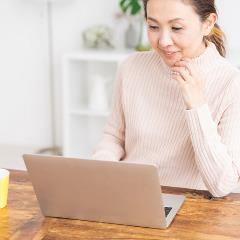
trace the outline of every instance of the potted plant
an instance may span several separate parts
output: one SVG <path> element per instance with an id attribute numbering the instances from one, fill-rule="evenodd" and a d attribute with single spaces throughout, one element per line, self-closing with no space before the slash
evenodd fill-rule
<path id="1" fill-rule="evenodd" d="M 123 14 L 127 17 L 128 21 L 128 27 L 125 33 L 125 44 L 127 48 L 134 48 L 141 51 L 145 50 L 149 50 L 149 44 L 142 44 L 144 18 L 143 11 L 143 5 L 141 0 L 119 0 L 119 5 Z"/>
<path id="2" fill-rule="evenodd" d="M 135 15 L 140 13 L 142 8 L 142 6 L 140 0 L 120 0 L 119 4 L 123 13 L 130 13 L 131 15 Z"/>

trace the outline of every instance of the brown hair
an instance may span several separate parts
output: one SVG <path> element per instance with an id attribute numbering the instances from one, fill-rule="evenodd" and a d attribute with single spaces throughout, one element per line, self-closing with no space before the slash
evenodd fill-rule
<path id="1" fill-rule="evenodd" d="M 215 13 L 217 16 L 217 12 L 215 4 L 215 0 L 183 0 L 181 1 L 187 2 L 192 5 L 195 11 L 200 17 L 201 21 L 203 22 L 208 18 L 211 13 Z M 224 45 L 225 35 L 217 23 L 216 23 L 213 28 L 210 34 L 209 35 L 204 37 L 204 40 L 210 41 L 214 43 L 220 55 L 224 57 L 226 56 L 226 50 Z M 145 16 L 146 19 L 147 17 L 147 4 L 150 0 L 143 0 Z"/>

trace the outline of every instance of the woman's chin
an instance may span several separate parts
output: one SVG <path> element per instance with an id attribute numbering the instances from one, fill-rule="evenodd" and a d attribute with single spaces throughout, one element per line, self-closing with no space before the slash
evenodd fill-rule
<path id="1" fill-rule="evenodd" d="M 166 65 L 170 66 L 168 67 L 173 67 L 175 64 L 176 63 L 181 60 L 181 58 L 179 59 L 173 59 L 171 60 L 167 59 L 163 59 Z"/>
<path id="2" fill-rule="evenodd" d="M 174 66 L 176 62 L 180 61 L 183 57 L 182 54 L 179 53 L 177 54 L 173 57 L 168 57 L 162 56 L 163 60 L 167 66 L 168 65 L 170 67 Z"/>

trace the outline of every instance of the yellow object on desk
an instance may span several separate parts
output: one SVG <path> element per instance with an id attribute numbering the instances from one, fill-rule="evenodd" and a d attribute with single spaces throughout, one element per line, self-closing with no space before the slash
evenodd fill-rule
<path id="1" fill-rule="evenodd" d="M 7 204 L 8 193 L 9 179 L 9 171 L 5 169 L 0 169 L 0 208 L 4 208 Z"/>

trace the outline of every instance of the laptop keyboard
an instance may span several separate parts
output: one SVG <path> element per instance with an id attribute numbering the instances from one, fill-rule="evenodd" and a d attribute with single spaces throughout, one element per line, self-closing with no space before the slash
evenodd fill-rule
<path id="1" fill-rule="evenodd" d="M 165 213 L 165 217 L 167 217 L 172 208 L 173 207 L 164 207 Z"/>

